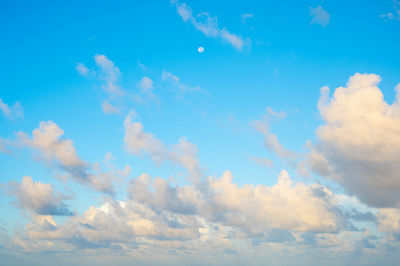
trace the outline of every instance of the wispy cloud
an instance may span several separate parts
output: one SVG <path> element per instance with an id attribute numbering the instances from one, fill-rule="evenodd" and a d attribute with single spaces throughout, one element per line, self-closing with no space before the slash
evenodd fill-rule
<path id="1" fill-rule="evenodd" d="M 188 86 L 182 83 L 179 77 L 165 70 L 162 73 L 162 80 L 169 83 L 175 87 L 181 92 L 194 91 L 199 91 L 200 89 L 201 88 L 197 86 L 193 87 Z"/>
<path id="2" fill-rule="evenodd" d="M 19 117 L 23 117 L 23 111 L 22 106 L 20 102 L 15 102 L 13 106 L 11 107 L 7 104 L 0 98 L 0 110 L 2 114 L 6 117 L 10 119 L 18 118 Z"/>
<path id="3" fill-rule="evenodd" d="M 88 76 L 89 72 L 89 70 L 85 65 L 81 63 L 77 63 L 76 68 L 75 68 L 79 75 L 80 73 L 80 75 L 85 77 Z"/>
<path id="4" fill-rule="evenodd" d="M 380 17 L 385 19 L 392 20 L 400 20 L 400 0 L 393 0 L 393 8 L 394 10 L 381 15 Z"/>
<path id="5" fill-rule="evenodd" d="M 249 19 L 254 18 L 254 14 L 250 13 L 245 13 L 241 15 L 241 22 L 242 24 L 246 24 L 248 20 Z"/>
<path id="6" fill-rule="evenodd" d="M 312 17 L 311 24 L 313 24 L 315 23 L 320 25 L 324 27 L 328 26 L 330 22 L 330 15 L 322 6 L 318 6 L 314 8 L 312 7 L 309 8 L 310 12 L 310 14 Z"/>
<path id="7" fill-rule="evenodd" d="M 104 100 L 102 104 L 102 109 L 105 114 L 119 114 L 120 112 L 120 110 L 115 106 L 110 103 L 106 100 Z"/>
<path id="8" fill-rule="evenodd" d="M 262 116 L 262 120 L 253 120 L 250 124 L 257 132 L 261 133 L 264 137 L 264 144 L 267 149 L 273 152 L 286 161 L 289 165 L 293 165 L 296 157 L 295 153 L 287 149 L 280 143 L 276 134 L 271 133 L 269 127 L 270 121 L 270 117 L 282 118 L 286 116 L 286 113 L 282 111 L 278 112 L 273 111 L 271 107 L 267 107 L 267 114 Z"/>
<path id="9" fill-rule="evenodd" d="M 237 50 L 242 50 L 246 44 L 242 37 L 236 34 L 230 32 L 224 28 L 219 28 L 217 18 L 209 15 L 208 12 L 201 12 L 197 15 L 193 15 L 191 8 L 185 3 L 180 3 L 176 0 L 170 1 L 176 6 L 178 14 L 184 22 L 190 22 L 198 30 L 202 32 L 205 36 L 209 37 L 218 38 L 225 42 L 230 44 Z"/>
<path id="10" fill-rule="evenodd" d="M 261 166 L 266 167 L 273 167 L 274 164 L 273 161 L 267 158 L 262 158 L 254 156 L 249 156 L 250 160 Z"/>
<path id="11" fill-rule="evenodd" d="M 119 68 L 115 66 L 114 62 L 110 60 L 104 55 L 96 54 L 94 58 L 96 63 L 100 70 L 99 69 L 100 79 L 105 83 L 101 86 L 107 93 L 119 95 L 123 95 L 124 93 L 123 89 L 119 86 L 119 82 L 121 74 Z"/>
<path id="12" fill-rule="evenodd" d="M 133 120 L 137 117 L 137 114 L 133 111 L 127 115 L 124 122 L 125 132 L 124 140 L 127 150 L 136 155 L 147 155 L 158 164 L 163 162 L 168 161 L 181 166 L 189 172 L 189 180 L 198 181 L 203 174 L 197 156 L 197 147 L 195 144 L 188 142 L 186 138 L 180 138 L 178 143 L 174 145 L 173 144 L 169 150 L 164 143 L 151 133 L 145 132 L 142 123 Z"/>

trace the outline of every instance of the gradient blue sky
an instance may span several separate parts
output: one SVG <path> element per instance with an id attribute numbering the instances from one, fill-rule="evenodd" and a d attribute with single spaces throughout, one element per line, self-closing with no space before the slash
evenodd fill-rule
<path id="1" fill-rule="evenodd" d="M 1 180 L 0 207 L 0 265 L 51 265 L 62 260 L 66 264 L 160 264 L 206 264 L 339 265 L 394 265 L 400 255 L 400 162 L 400 110 L 399 106 L 400 80 L 400 1 L 371 1 L 165 1 L 12 1 L 0 3 L 0 174 Z M 178 225 L 167 222 L 172 216 Z M 41 138 L 35 138 L 35 133 L 41 132 Z M 158 186 L 170 188 L 168 193 Z"/>

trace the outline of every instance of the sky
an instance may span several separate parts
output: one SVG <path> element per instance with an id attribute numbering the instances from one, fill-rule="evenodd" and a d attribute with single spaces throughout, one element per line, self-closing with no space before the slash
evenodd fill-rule
<path id="1" fill-rule="evenodd" d="M 0 265 L 397 265 L 400 255 L 400 0 L 348 1 L 317 0 L 313 1 L 195 1 L 161 0 L 150 1 L 2 1 L 0 8 Z"/>

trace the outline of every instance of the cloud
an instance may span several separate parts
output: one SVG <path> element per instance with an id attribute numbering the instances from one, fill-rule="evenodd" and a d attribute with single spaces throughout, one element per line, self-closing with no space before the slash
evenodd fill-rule
<path id="1" fill-rule="evenodd" d="M 150 78 L 145 76 L 145 78 L 144 76 L 140 82 L 139 88 L 140 87 L 142 91 L 142 92 L 147 93 L 145 92 L 150 92 L 152 91 L 154 87 L 153 86 L 153 82 Z"/>
<path id="2" fill-rule="evenodd" d="M 377 216 L 378 217 L 379 231 L 391 233 L 398 232 L 400 231 L 400 209 L 388 208 L 381 208 L 383 209 L 379 209 Z"/>
<path id="3" fill-rule="evenodd" d="M 257 132 L 261 133 L 264 137 L 264 146 L 268 149 L 287 161 L 289 164 L 293 164 L 295 159 L 296 155 L 295 153 L 287 149 L 280 143 L 276 134 L 272 134 L 269 129 L 269 124 L 271 117 L 283 118 L 286 115 L 285 112 L 277 112 L 273 111 L 269 106 L 267 109 L 267 114 L 263 116 L 261 120 L 253 120 L 250 124 Z"/>
<path id="4" fill-rule="evenodd" d="M 241 15 L 241 22 L 242 24 L 246 24 L 248 19 L 253 18 L 254 18 L 254 14 L 250 13 L 245 13 Z"/>
<path id="5" fill-rule="evenodd" d="M 94 57 L 96 65 L 100 68 L 100 78 L 103 82 L 103 83 L 102 87 L 104 91 L 112 95 L 124 95 L 124 92 L 122 88 L 118 85 L 120 78 L 121 74 L 119 68 L 115 66 L 115 64 L 104 55 L 96 54 Z"/>
<path id="6" fill-rule="evenodd" d="M 124 142 L 128 151 L 138 156 L 142 155 L 146 155 L 159 164 L 165 161 L 168 161 L 181 166 L 189 172 L 191 181 L 192 179 L 198 180 L 202 175 L 197 156 L 198 151 L 196 145 L 189 142 L 185 138 L 181 138 L 177 144 L 173 145 L 169 150 L 164 143 L 151 133 L 145 132 L 142 123 L 133 121 L 136 117 L 136 112 L 131 112 L 126 117 L 124 122 L 125 132 Z"/>
<path id="7" fill-rule="evenodd" d="M 127 150 L 136 155 L 140 155 L 143 153 L 150 156 L 152 159 L 158 163 L 160 163 L 166 159 L 168 153 L 166 148 L 164 144 L 152 134 L 145 132 L 143 127 L 140 122 L 132 122 L 136 117 L 136 113 L 130 112 L 126 117 L 124 123 L 125 131 L 125 135 L 124 140 Z"/>
<path id="8" fill-rule="evenodd" d="M 165 70 L 163 70 L 162 75 L 162 80 L 169 83 L 175 87 L 179 89 L 180 92 L 193 91 L 199 91 L 200 89 L 201 88 L 197 86 L 193 87 L 190 87 L 182 83 L 181 82 L 179 77 Z"/>
<path id="9" fill-rule="evenodd" d="M 15 102 L 13 106 L 11 107 L 9 107 L 0 97 L 0 112 L 6 117 L 10 119 L 21 117 L 23 117 L 23 110 L 21 105 L 20 102 Z"/>
<path id="10" fill-rule="evenodd" d="M 311 24 L 313 24 L 315 23 L 325 27 L 329 25 L 330 15 L 327 11 L 320 6 L 318 6 L 315 8 L 311 7 L 309 8 L 310 12 L 310 16 L 312 16 L 312 19 Z"/>
<path id="11" fill-rule="evenodd" d="M 40 215 L 51 215 L 70 216 L 74 215 L 74 214 L 63 201 L 65 197 L 60 193 L 55 193 L 52 186 L 49 184 L 44 184 L 40 182 L 33 182 L 32 177 L 24 176 L 21 183 L 12 183 L 12 192 L 17 199 L 17 204 L 20 208 L 28 210 Z"/>
<path id="12" fill-rule="evenodd" d="M 77 64 L 76 68 L 75 68 L 79 75 L 84 76 L 84 77 L 88 76 L 89 72 L 89 70 L 85 65 L 81 63 L 77 63 Z"/>
<path id="13" fill-rule="evenodd" d="M 19 139 L 16 141 L 21 145 L 29 147 L 39 152 L 39 159 L 44 161 L 50 168 L 58 169 L 67 173 L 67 178 L 71 178 L 80 184 L 88 186 L 98 191 L 110 194 L 114 194 L 114 189 L 111 180 L 116 179 L 116 175 L 112 173 L 106 173 L 101 171 L 97 168 L 92 166 L 88 163 L 78 157 L 77 153 L 72 141 L 68 139 L 63 139 L 64 131 L 55 123 L 51 121 L 42 121 L 36 129 L 32 133 L 32 138 L 26 132 L 18 132 Z"/>
<path id="14" fill-rule="evenodd" d="M 271 107 L 267 107 L 267 113 L 272 116 L 275 117 L 279 118 L 283 118 L 286 117 L 286 113 L 283 111 L 278 112 L 274 111 Z"/>
<path id="15" fill-rule="evenodd" d="M 231 45 L 237 50 L 241 51 L 245 45 L 245 41 L 243 40 L 241 36 L 232 33 L 228 31 L 224 28 L 219 28 L 217 19 L 216 17 L 212 17 L 206 12 L 201 12 L 194 16 L 190 7 L 185 4 L 187 3 L 180 3 L 176 0 L 172 0 L 171 3 L 175 5 L 178 13 L 184 22 L 190 22 L 198 30 L 202 32 L 205 36 L 214 38 L 218 38 L 227 43 Z"/>
<path id="16" fill-rule="evenodd" d="M 272 160 L 265 158 L 261 158 L 253 156 L 249 156 L 250 160 L 251 160 L 257 164 L 261 166 L 268 167 L 273 167 L 274 164 Z"/>
<path id="17" fill-rule="evenodd" d="M 22 238 L 14 239 L 14 243 L 19 243 L 24 250 L 61 251 L 67 247 L 69 251 L 78 250 L 105 249 L 132 251 L 136 250 L 152 252 L 159 249 L 179 251 L 190 250 L 192 254 L 228 250 L 235 250 L 234 241 L 243 240 L 277 243 L 297 241 L 296 234 L 306 232 L 317 233 L 336 233 L 340 226 L 340 215 L 332 192 L 320 185 L 307 185 L 300 182 L 294 183 L 285 170 L 280 173 L 277 184 L 273 186 L 254 185 L 245 185 L 241 187 L 233 183 L 233 175 L 228 171 L 218 178 L 210 177 L 197 185 L 174 186 L 161 178 L 153 179 L 145 173 L 131 180 L 127 189 L 127 197 L 124 202 L 106 198 L 100 207 L 92 206 L 80 216 L 76 216 L 59 225 L 50 216 L 34 217 L 21 234 Z M 37 244 L 32 246 L 31 241 Z"/>
<path id="18" fill-rule="evenodd" d="M 137 85 L 140 90 L 140 92 L 133 96 L 137 103 L 146 103 L 151 101 L 155 102 L 159 101 L 158 97 L 153 93 L 154 87 L 154 83 L 152 79 L 146 76 L 144 76 Z"/>
<path id="19" fill-rule="evenodd" d="M 393 7 L 394 11 L 392 12 L 388 12 L 384 14 L 380 15 L 381 18 L 391 20 L 400 20 L 400 1 L 398 0 L 393 0 Z"/>
<path id="20" fill-rule="evenodd" d="M 120 113 L 120 110 L 116 107 L 111 104 L 106 100 L 104 100 L 102 104 L 102 109 L 105 114 L 116 114 Z"/>
<path id="21" fill-rule="evenodd" d="M 330 99 L 329 94 L 329 87 L 321 87 L 321 95 L 318 107 L 324 122 L 316 131 L 317 139 L 308 158 L 308 162 L 312 170 L 318 174 L 328 177 L 336 181 L 350 192 L 359 197 L 363 202 L 375 207 L 400 207 L 400 90 L 400 85 L 396 87 L 397 92 L 396 99 L 392 105 L 385 102 L 381 90 L 377 87 L 381 79 L 378 75 L 357 73 L 348 80 L 346 87 L 338 87 Z"/>

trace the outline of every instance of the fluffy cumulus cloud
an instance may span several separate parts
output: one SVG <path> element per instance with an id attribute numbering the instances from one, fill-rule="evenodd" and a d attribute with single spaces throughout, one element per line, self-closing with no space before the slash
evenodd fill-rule
<path id="1" fill-rule="evenodd" d="M 321 97 L 317 106 L 325 123 L 316 130 L 317 140 L 314 144 L 308 160 L 310 166 L 317 173 L 335 180 L 347 190 L 360 198 L 363 202 L 376 207 L 400 207 L 400 86 L 396 87 L 397 95 L 393 104 L 386 103 L 382 92 L 378 87 L 381 78 L 374 74 L 361 74 L 357 73 L 349 79 L 346 86 L 337 88 L 331 98 L 329 94 L 329 87 L 321 87 Z"/>
<path id="2" fill-rule="evenodd" d="M 310 14 L 312 17 L 311 24 L 313 24 L 315 23 L 325 27 L 329 25 L 330 18 L 330 14 L 323 8 L 320 6 L 318 6 L 314 8 L 312 7 L 309 8 L 310 12 Z"/>
<path id="3" fill-rule="evenodd" d="M 0 113 L 5 116 L 5 117 L 10 119 L 14 118 L 23 117 L 23 110 L 20 102 L 15 102 L 13 106 L 10 106 L 7 104 L 0 98 Z"/>
<path id="4" fill-rule="evenodd" d="M 224 42 L 228 43 L 233 46 L 237 50 L 243 50 L 246 43 L 240 35 L 234 34 L 223 28 L 222 29 L 219 27 L 217 18 L 211 16 L 206 12 L 201 12 L 197 15 L 193 15 L 191 8 L 185 3 L 180 3 L 176 0 L 172 0 L 171 3 L 175 5 L 178 13 L 184 22 L 189 22 L 198 30 L 202 32 L 205 36 L 215 38 L 219 38 Z"/>
<path id="5" fill-rule="evenodd" d="M 53 188 L 50 184 L 44 184 L 40 182 L 34 182 L 31 176 L 24 176 L 21 183 L 12 183 L 12 194 L 14 194 L 17 200 L 16 204 L 21 208 L 31 211 L 35 214 L 42 215 L 53 215 L 70 216 L 74 214 L 63 201 L 65 197 L 60 193 L 56 193 Z"/>
<path id="6" fill-rule="evenodd" d="M 160 178 L 153 179 L 145 174 L 131 180 L 127 189 L 127 197 L 125 201 L 117 201 L 109 198 L 99 207 L 91 206 L 83 215 L 71 217 L 67 222 L 57 225 L 50 215 L 34 216 L 23 234 L 16 237 L 14 243 L 26 249 L 37 249 L 52 251 L 66 249 L 70 250 L 111 249 L 131 251 L 164 248 L 174 249 L 177 253 L 189 251 L 198 253 L 202 249 L 209 252 L 235 250 L 235 240 L 248 241 L 256 239 L 261 242 L 273 242 L 297 241 L 297 234 L 308 232 L 334 234 L 339 229 L 341 216 L 337 208 L 337 203 L 331 191 L 320 185 L 309 185 L 299 182 L 293 182 L 285 170 L 280 173 L 277 184 L 273 186 L 254 185 L 244 185 L 240 187 L 233 182 L 233 175 L 228 171 L 218 178 L 209 177 L 197 185 L 174 186 Z M 30 246 L 32 240 L 35 244 Z"/>

